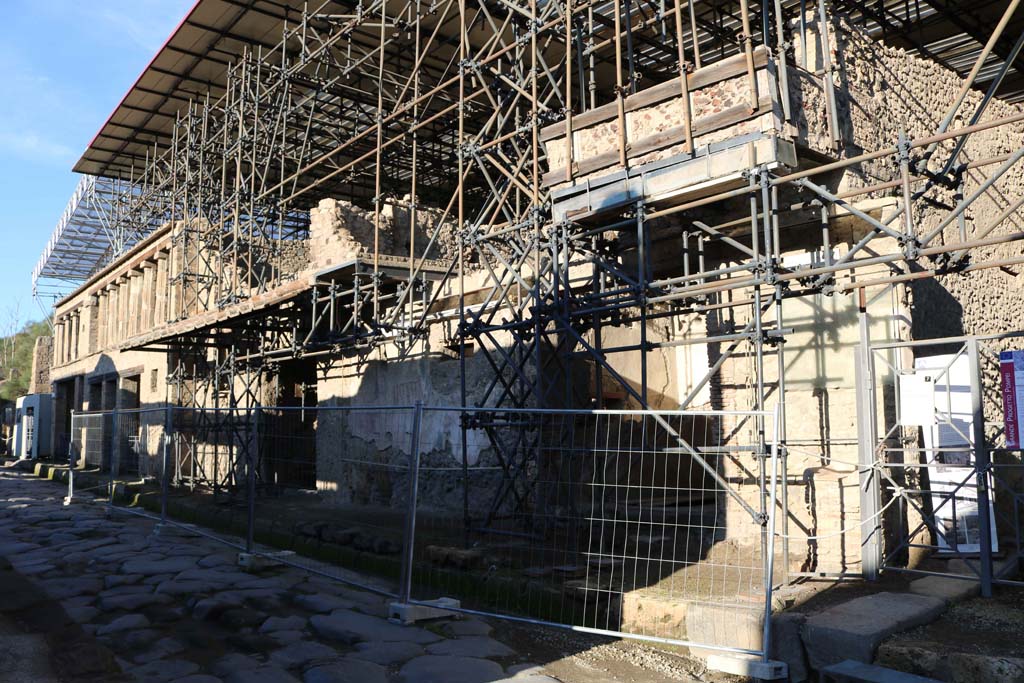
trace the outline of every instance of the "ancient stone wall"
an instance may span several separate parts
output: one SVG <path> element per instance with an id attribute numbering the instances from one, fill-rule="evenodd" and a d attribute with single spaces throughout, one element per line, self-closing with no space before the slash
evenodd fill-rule
<path id="1" fill-rule="evenodd" d="M 403 505 L 407 494 L 407 467 L 412 445 L 413 412 L 408 407 L 421 400 L 427 407 L 454 407 L 461 404 L 460 362 L 444 349 L 444 336 L 436 326 L 427 342 L 405 358 L 394 348 L 386 347 L 373 352 L 371 357 L 358 361 L 340 359 L 321 375 L 317 385 L 319 411 L 316 429 L 316 447 L 318 491 L 335 502 L 370 504 L 391 507 Z M 424 471 L 420 486 L 423 509 L 461 510 L 461 476 L 462 454 L 461 417 L 457 411 L 428 410 L 423 413 L 419 445 Z M 474 468 L 472 502 L 474 510 L 488 503 L 500 479 L 495 455 L 483 430 L 469 430 L 467 444 L 467 463 Z M 466 361 L 468 404 L 478 403 L 494 372 L 483 356 L 473 356 Z M 348 412 L 353 406 L 379 407 L 369 411 Z"/>
<path id="2" fill-rule="evenodd" d="M 759 52 L 755 75 L 758 106 L 752 106 L 751 80 L 742 66 L 742 55 L 728 59 L 691 74 L 690 78 L 701 84 L 690 91 L 690 117 L 694 148 L 699 148 L 733 138 L 753 133 L 777 131 L 781 125 L 773 105 L 776 85 Z M 667 82 L 627 98 L 625 122 L 629 164 L 635 166 L 684 153 L 683 130 L 686 116 L 677 80 L 673 88 Z M 608 158 L 597 170 L 580 171 L 582 175 L 592 179 L 617 171 L 620 127 L 613 103 L 580 115 L 574 126 L 572 156 L 573 163 L 588 168 L 602 158 Z M 562 124 L 554 124 L 545 133 L 545 147 L 549 170 L 554 174 L 564 172 L 569 152 L 565 134 L 557 135 Z M 654 103 L 632 106 L 627 104 L 640 97 L 655 99 Z M 738 68 L 722 69 L 727 62 L 736 64 Z M 655 89 L 663 93 L 657 97 L 650 97 Z M 721 72 L 722 76 L 706 75 Z"/>
<path id="3" fill-rule="evenodd" d="M 856 461 L 856 410 L 852 360 L 856 342 L 856 312 L 851 297 L 836 296 L 831 303 L 823 297 L 799 302 L 809 316 L 787 311 L 787 325 L 807 319 L 806 332 L 818 338 L 801 343 L 801 325 L 786 343 L 786 357 L 806 366 L 806 359 L 825 353 L 816 372 L 805 375 L 798 368 L 787 368 L 787 391 L 791 521 L 821 538 L 797 547 L 805 570 L 843 571 L 858 567 L 860 547 L 857 477 L 848 463 Z M 835 71 L 841 146 L 831 149 L 822 77 L 791 69 L 791 96 L 797 116 L 797 142 L 832 157 L 849 158 L 896 144 L 902 131 L 909 140 L 934 134 L 963 83 L 957 75 L 932 62 L 872 40 L 839 17 L 830 28 L 830 52 Z M 993 333 L 1019 329 L 1024 306 L 1020 270 L 992 269 L 919 280 L 896 288 L 871 311 L 873 321 L 890 323 L 871 327 L 872 341 Z M 1018 164 L 966 211 L 963 226 L 954 220 L 932 244 L 956 243 L 989 226 L 1014 199 L 1024 194 L 1024 164 Z M 962 191 L 937 186 L 914 204 L 913 218 L 918 235 L 929 234 L 963 197 L 971 195 L 999 164 L 967 170 Z M 961 163 L 991 159 L 1014 151 L 1024 140 L 1024 123 L 971 135 L 957 160 Z M 836 192 L 865 187 L 898 177 L 897 158 L 889 156 L 854 166 L 831 177 L 818 179 Z M 1019 257 L 1023 250 L 1018 242 L 976 250 L 976 261 Z M 967 126 L 983 94 L 972 90 L 950 128 Z M 990 103 L 981 122 L 1019 114 L 1021 108 L 997 100 Z M 815 19 L 808 34 L 811 71 L 822 68 L 820 39 Z M 890 409 L 892 377 L 879 377 L 880 411 Z M 953 151 L 953 143 L 941 143 L 929 164 L 937 171 Z M 1022 229 L 1024 218 L 1018 211 L 997 233 Z M 899 247 L 887 239 L 872 244 L 875 253 L 895 253 Z M 899 194 L 898 188 L 863 195 L 863 200 Z M 809 379 L 811 392 L 797 386 Z M 912 355 L 902 363 L 913 365 Z"/>
<path id="4" fill-rule="evenodd" d="M 443 259 L 455 253 L 455 237 L 450 219 L 441 224 L 439 238 L 428 254 L 426 248 L 432 234 L 444 215 L 439 209 L 421 206 L 416 208 L 416 226 L 412 227 L 410 201 L 408 197 L 398 202 L 385 202 L 380 212 L 380 224 L 375 246 L 375 212 L 371 209 L 365 209 L 345 200 L 324 199 L 310 211 L 310 234 L 308 242 L 309 266 L 314 271 L 341 264 L 361 256 L 371 257 L 376 247 L 381 255 L 408 257 L 412 246 L 412 254 L 417 258 L 425 256 L 431 259 Z"/>
<path id="5" fill-rule="evenodd" d="M 902 130 L 910 140 L 934 134 L 964 83 L 960 77 L 932 61 L 911 56 L 904 51 L 872 40 L 839 16 L 830 29 L 830 48 L 836 75 L 838 110 L 842 140 L 841 157 L 850 157 L 896 144 Z M 967 276 L 956 274 L 912 283 L 915 339 L 960 334 L 985 334 L 1020 329 L 1024 318 L 1024 269 L 1016 266 L 984 270 Z M 796 111 L 802 111 L 797 139 L 811 148 L 831 154 L 828 139 L 824 92 L 819 78 L 794 71 L 791 89 Z M 1024 163 L 1018 163 L 965 213 L 967 236 L 991 224 L 1010 203 L 1024 193 Z M 1017 149 L 1024 140 L 1024 121 L 970 135 L 958 161 L 966 163 L 995 158 Z M 920 232 L 927 233 L 943 219 L 960 198 L 954 188 L 934 188 L 925 201 L 916 203 L 914 218 Z M 841 191 L 894 178 L 895 160 L 889 156 L 849 169 L 836 186 Z M 1014 258 L 1024 253 L 1024 245 L 1018 242 L 979 249 L 975 261 Z M 984 94 L 971 89 L 949 129 L 954 130 L 968 125 Z M 1021 113 L 1021 106 L 993 99 L 980 119 L 982 123 Z M 999 165 L 992 164 L 967 171 L 962 196 L 969 196 Z M 954 142 L 940 144 L 930 164 L 937 168 L 949 158 Z M 998 232 L 1023 229 L 1024 214 L 1018 209 Z M 959 240 L 960 227 L 955 220 L 938 239 L 938 244 Z M 812 19 L 807 39 L 812 55 L 820 48 L 816 19 Z"/>
<path id="6" fill-rule="evenodd" d="M 41 336 L 36 339 L 33 351 L 33 358 L 28 393 L 33 394 L 51 394 L 52 385 L 50 379 L 50 372 L 53 356 L 53 336 Z"/>
<path id="7" fill-rule="evenodd" d="M 278 267 L 283 278 L 291 278 L 306 270 L 309 265 L 309 244 L 307 239 L 294 239 L 290 240 L 279 240 L 278 245 Z"/>
<path id="8" fill-rule="evenodd" d="M 857 378 L 855 366 L 859 335 L 857 299 L 852 295 L 818 295 L 784 301 L 783 326 L 792 329 L 784 345 L 787 460 L 776 493 L 781 500 L 783 479 L 787 488 L 790 543 L 790 570 L 840 573 L 860 570 L 858 440 Z M 712 406 L 727 410 L 756 410 L 756 359 L 752 345 L 742 345 L 712 380 Z M 741 451 L 724 455 L 719 467 L 732 486 L 756 511 L 761 507 L 761 463 L 749 453 Z M 869 297 L 877 295 L 868 308 L 871 337 L 879 342 L 897 339 L 901 308 L 898 291 L 885 295 L 877 286 L 869 291 Z M 725 498 L 720 520 L 723 539 L 751 538 L 750 525 L 756 523 L 734 498 Z M 736 447 L 756 444 L 755 422 L 747 417 L 724 417 L 721 437 Z M 769 409 L 776 403 L 780 360 L 775 347 L 764 346 L 763 373 Z M 718 335 L 745 325 L 750 316 L 738 309 L 725 318 L 709 317 L 707 334 Z M 716 362 L 729 344 L 710 345 L 709 361 Z M 763 325 L 771 329 L 775 315 L 766 314 Z M 766 427 L 771 437 L 772 422 L 769 418 Z M 857 273 L 862 280 L 870 270 Z M 763 470 L 766 482 L 770 471 Z"/>

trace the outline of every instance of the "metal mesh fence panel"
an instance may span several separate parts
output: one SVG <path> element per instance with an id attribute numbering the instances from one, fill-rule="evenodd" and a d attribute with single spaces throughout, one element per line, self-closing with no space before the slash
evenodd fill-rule
<path id="1" fill-rule="evenodd" d="M 108 470 L 110 465 L 110 440 L 112 432 L 112 415 L 108 412 L 92 412 L 90 413 L 76 413 L 72 418 L 70 441 L 71 441 L 71 451 L 76 462 L 76 467 L 100 470 Z"/>
<path id="2" fill-rule="evenodd" d="M 473 410 L 411 406 L 320 407 L 315 408 L 195 409 L 178 408 L 75 415 L 72 431 L 75 449 L 99 476 L 101 499 L 137 483 L 140 496 L 115 495 L 110 501 L 135 507 L 143 498 L 157 500 L 163 522 L 188 525 L 251 556 L 260 556 L 422 606 L 442 597 L 458 599 L 462 610 L 605 633 L 757 654 L 763 653 L 764 616 L 770 604 L 774 475 L 765 465 L 777 463 L 774 443 L 764 436 L 772 416 L 764 413 L 512 410 Z"/>
<path id="3" fill-rule="evenodd" d="M 410 406 L 372 406 L 362 407 L 322 406 L 315 408 L 260 408 L 257 414 L 253 511 L 255 539 L 294 553 L 283 558 L 289 564 L 385 595 L 396 596 L 409 509 L 410 464 L 415 432 L 414 408 Z"/>
<path id="4" fill-rule="evenodd" d="M 413 572 L 413 596 L 426 602 L 443 596 L 457 597 L 466 609 L 606 632 L 760 652 L 766 589 L 764 452 L 754 444 L 738 443 L 719 414 L 610 411 L 471 411 L 463 414 L 468 428 L 464 462 L 424 441 L 420 449 Z M 427 408 L 424 419 L 427 424 L 435 411 Z M 735 619 L 723 622 L 727 610 Z"/>

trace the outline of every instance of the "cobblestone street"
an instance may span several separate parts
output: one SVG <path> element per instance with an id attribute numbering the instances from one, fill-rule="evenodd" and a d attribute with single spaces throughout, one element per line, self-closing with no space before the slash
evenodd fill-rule
<path id="1" fill-rule="evenodd" d="M 471 618 L 437 620 L 408 628 L 386 621 L 387 599 L 288 567 L 275 566 L 255 573 L 239 569 L 234 549 L 183 529 L 165 528 L 154 534 L 154 521 L 123 512 L 107 513 L 101 503 L 80 502 L 63 507 L 64 487 L 6 467 L 0 474 L 0 629 L 4 643 L 0 664 L 0 681 L 125 680 L 190 683 L 253 683 L 301 681 L 305 683 L 478 683 L 503 681 L 522 683 L 707 680 L 693 660 L 635 643 L 614 642 L 551 629 Z"/>

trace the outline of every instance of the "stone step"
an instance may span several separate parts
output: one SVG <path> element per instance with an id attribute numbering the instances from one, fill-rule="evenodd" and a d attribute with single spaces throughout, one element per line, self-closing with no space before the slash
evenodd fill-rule
<path id="1" fill-rule="evenodd" d="M 944 611 L 946 604 L 941 598 L 907 593 L 880 592 L 845 602 L 808 617 L 802 628 L 802 634 L 811 667 L 819 670 L 848 659 L 868 663 L 872 662 L 880 642 L 892 634 L 931 622 Z"/>
<path id="2" fill-rule="evenodd" d="M 820 673 L 822 683 L 939 683 L 938 679 L 928 678 L 851 660 L 846 661 L 825 668 Z"/>

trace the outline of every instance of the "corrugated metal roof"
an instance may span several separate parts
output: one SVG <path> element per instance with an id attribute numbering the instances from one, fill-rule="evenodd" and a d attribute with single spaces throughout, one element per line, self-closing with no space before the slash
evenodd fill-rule
<path id="1" fill-rule="evenodd" d="M 298 18 L 304 4 L 303 0 L 198 0 L 111 114 L 74 167 L 75 172 L 110 177 L 129 177 L 134 164 L 137 174 L 155 145 L 166 146 L 170 140 L 178 111 L 183 110 L 190 100 L 204 98 L 208 90 L 215 99 L 222 94 L 228 65 L 237 60 L 247 47 L 260 46 L 271 47 L 280 41 L 284 20 Z"/>
<path id="2" fill-rule="evenodd" d="M 105 177 L 129 177 L 144 165 L 154 146 L 165 148 L 169 144 L 178 110 L 183 110 L 190 100 L 202 100 L 208 91 L 214 99 L 222 95 L 228 66 L 249 46 L 273 47 L 280 40 L 284 21 L 299 19 L 305 0 L 199 0 L 112 113 L 73 170 Z M 828 0 L 831 8 L 845 13 L 873 37 L 938 62 L 966 76 L 1007 5 L 1005 0 L 887 0 L 864 2 L 849 0 Z M 708 50 L 726 36 L 733 40 L 740 26 L 736 0 L 704 0 L 695 5 L 699 21 L 702 47 Z M 977 87 L 984 91 L 1024 30 L 1024 9 L 1014 17 L 978 79 Z M 1018 55 L 997 94 L 1008 101 L 1024 101 L 1024 55 Z M 814 11 L 816 0 L 784 0 L 785 12 L 791 17 L 798 17 L 801 9 Z M 750 0 L 755 15 L 763 4 Z M 761 26 L 760 14 L 751 22 L 755 29 Z M 350 3 L 336 2 L 340 9 L 350 10 Z"/>

